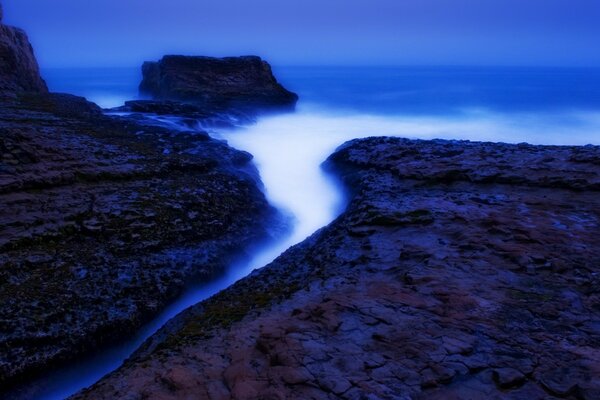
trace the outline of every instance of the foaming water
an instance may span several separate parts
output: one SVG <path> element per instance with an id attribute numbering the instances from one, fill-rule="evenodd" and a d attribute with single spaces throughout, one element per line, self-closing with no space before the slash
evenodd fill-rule
<path id="1" fill-rule="evenodd" d="M 339 213 L 343 204 L 343 193 L 332 178 L 320 168 L 321 164 L 339 146 L 348 140 L 373 136 L 389 136 L 426 139 L 441 138 L 514 143 L 527 142 L 536 144 L 571 145 L 583 145 L 591 143 L 600 143 L 600 113 L 589 112 L 556 114 L 501 114 L 478 110 L 466 110 L 457 116 L 402 116 L 374 115 L 325 111 L 314 105 L 300 107 L 296 113 L 271 116 L 262 118 L 254 125 L 240 129 L 217 133 L 234 147 L 252 153 L 266 189 L 266 195 L 271 203 L 293 216 L 295 221 L 294 229 L 288 241 L 290 245 L 298 242 L 316 230 L 332 221 Z"/>

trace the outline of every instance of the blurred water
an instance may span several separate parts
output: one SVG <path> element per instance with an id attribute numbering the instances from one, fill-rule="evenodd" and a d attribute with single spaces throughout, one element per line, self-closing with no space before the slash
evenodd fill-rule
<path id="1" fill-rule="evenodd" d="M 600 107 L 600 68 L 538 68 L 512 67 L 284 67 L 274 69 L 284 85 L 299 92 L 303 103 L 315 104 L 333 110 L 342 110 L 370 114 L 401 115 L 458 115 L 467 110 L 486 110 L 492 112 L 513 113 L 580 111 L 598 111 Z"/>
<path id="2" fill-rule="evenodd" d="M 22 398 L 60 399 L 92 383 L 115 368 L 152 333 L 180 311 L 208 297 L 271 261 L 289 247 L 331 221 L 341 212 L 344 202 L 343 192 L 332 178 L 321 170 L 320 165 L 335 148 L 348 140 L 361 137 L 386 135 L 428 139 L 439 138 L 550 144 L 600 144 L 600 69 L 472 68 L 414 68 L 282 67 L 273 70 L 285 87 L 297 92 L 301 99 L 296 112 L 262 117 L 255 124 L 233 130 L 217 130 L 210 133 L 228 141 L 234 147 L 248 151 L 254 155 L 269 201 L 289 216 L 293 222 L 292 230 L 243 257 L 220 278 L 208 284 L 198 286 L 189 291 L 130 340 L 51 374 L 39 383 L 37 390 L 22 393 Z M 135 97 L 140 77 L 139 69 L 44 70 L 43 74 L 52 90 L 82 95 L 104 107 L 113 107 Z"/>
<path id="3" fill-rule="evenodd" d="M 317 104 L 332 111 L 349 111 L 368 114 L 401 115 L 456 115 L 472 109 L 506 113 L 582 111 L 600 111 L 600 68 L 452 67 L 273 67 L 274 73 L 285 86 L 301 95 L 301 104 Z M 45 69 L 41 72 L 51 90 L 81 95 L 105 107 L 114 107 L 137 96 L 137 88 L 141 78 L 141 68 L 89 68 Z"/>

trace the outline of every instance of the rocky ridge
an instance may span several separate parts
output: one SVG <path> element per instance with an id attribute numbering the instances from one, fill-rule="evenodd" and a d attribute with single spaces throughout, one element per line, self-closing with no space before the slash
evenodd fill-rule
<path id="1" fill-rule="evenodd" d="M 372 138 L 348 142 L 329 158 L 328 166 L 351 188 L 348 209 L 338 219 L 267 266 L 210 299 L 184 312 L 153 337 L 122 367 L 72 399 L 168 399 L 193 398 L 220 399 L 479 399 L 600 399 L 600 236 L 598 230 L 600 219 L 600 147 L 561 147 L 442 141 L 419 141 L 385 138 Z"/>

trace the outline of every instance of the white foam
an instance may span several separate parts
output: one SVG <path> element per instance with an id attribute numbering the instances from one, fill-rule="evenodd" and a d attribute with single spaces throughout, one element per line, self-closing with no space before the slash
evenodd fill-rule
<path id="1" fill-rule="evenodd" d="M 288 246 L 298 242 L 333 220 L 341 210 L 342 198 L 341 192 L 329 176 L 322 171 L 320 165 L 338 146 L 351 139 L 372 136 L 390 136 L 427 139 L 437 138 L 485 141 L 499 141 L 511 143 L 527 142 L 537 144 L 600 144 L 600 113 L 526 114 L 496 114 L 481 110 L 466 110 L 458 116 L 397 116 L 348 114 L 320 111 L 315 106 L 307 106 L 295 113 L 263 117 L 254 125 L 245 128 L 220 133 L 233 147 L 247 151 L 254 155 L 269 201 L 277 207 L 290 213 L 295 219 L 294 231 L 286 242 Z"/>

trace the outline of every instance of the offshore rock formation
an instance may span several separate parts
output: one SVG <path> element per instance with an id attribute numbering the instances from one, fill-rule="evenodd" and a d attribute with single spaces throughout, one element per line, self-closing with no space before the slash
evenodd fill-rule
<path id="1" fill-rule="evenodd" d="M 151 339 L 119 369 L 73 399 L 169 399 L 192 398 L 221 399 L 364 399 L 368 398 L 421 399 L 600 399 L 600 234 L 600 147 L 563 147 L 373 138 L 348 142 L 331 157 L 328 164 L 351 188 L 351 200 L 346 212 L 333 223 L 239 283 L 180 315 Z"/>
<path id="2" fill-rule="evenodd" d="M 254 109 L 278 107 L 292 107 L 296 102 L 299 96 L 290 92 L 277 82 L 268 63 L 255 56 L 216 58 L 208 57 L 166 56 L 157 62 L 145 62 L 142 68 L 143 80 L 140 85 L 140 93 L 151 97 L 156 100 L 171 100 L 196 103 L 205 107 L 232 107 Z"/>
<path id="3" fill-rule="evenodd" d="M 34 55 L 33 50 L 24 31 L 20 29 L 7 26 L 2 23 L 3 13 L 1 3 L 0 5 L 0 97 L 12 97 L 17 92 L 23 91 L 38 92 L 47 92 L 46 84 L 40 76 L 38 65 Z"/>

